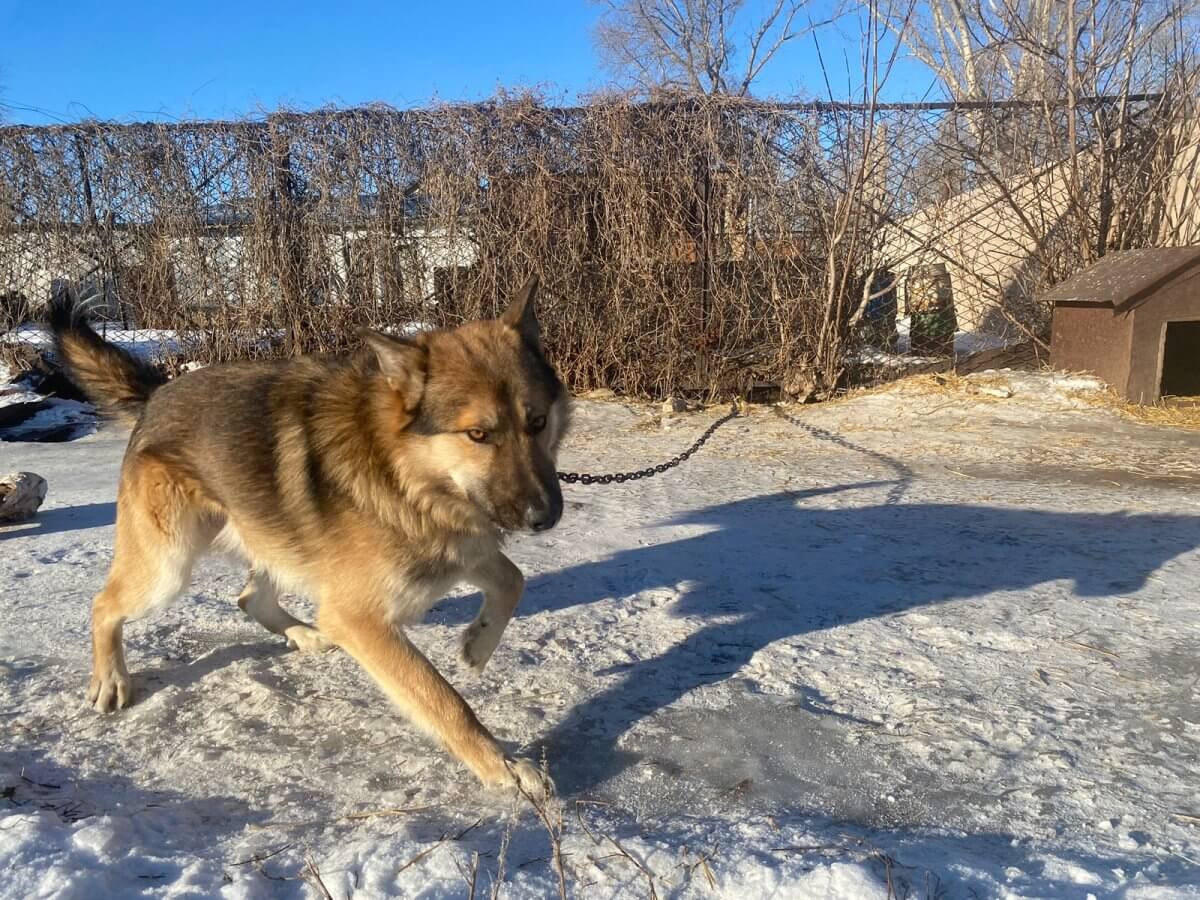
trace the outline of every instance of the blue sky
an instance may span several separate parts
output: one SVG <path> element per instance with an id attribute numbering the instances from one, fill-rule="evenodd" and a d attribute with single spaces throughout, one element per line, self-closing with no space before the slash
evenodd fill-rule
<path id="1" fill-rule="evenodd" d="M 331 102 L 343 105 L 379 101 L 407 107 L 431 100 L 473 100 L 493 94 L 498 87 L 546 86 L 554 96 L 568 100 L 607 83 L 592 47 L 591 30 L 599 9 L 585 0 L 527 0 L 389 3 L 360 0 L 316 4 L 215 0 L 201 3 L 129 2 L 88 3 L 52 0 L 0 0 L 0 96 L 9 122 L 41 123 L 94 117 L 124 120 L 235 117 L 288 105 L 305 109 Z M 764 75 L 758 90 L 776 95 L 826 95 L 811 39 L 790 46 Z M 860 27 L 853 20 L 821 38 L 826 64 L 836 73 L 833 94 L 847 95 L 845 54 L 853 54 L 855 41 L 845 38 Z M 909 64 L 888 93 L 897 98 L 920 99 L 930 87 L 927 75 Z"/>

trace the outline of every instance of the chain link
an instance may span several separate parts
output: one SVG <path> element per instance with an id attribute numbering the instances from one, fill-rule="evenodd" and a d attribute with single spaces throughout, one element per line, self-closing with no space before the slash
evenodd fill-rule
<path id="1" fill-rule="evenodd" d="M 705 444 L 716 430 L 739 415 L 736 403 L 727 414 L 710 425 L 706 430 L 687 450 L 668 461 L 640 470 L 618 473 L 594 474 L 570 472 L 557 472 L 558 478 L 561 482 L 571 484 L 579 483 L 584 485 L 622 483 L 644 479 L 667 471 L 679 465 L 690 457 Z"/>

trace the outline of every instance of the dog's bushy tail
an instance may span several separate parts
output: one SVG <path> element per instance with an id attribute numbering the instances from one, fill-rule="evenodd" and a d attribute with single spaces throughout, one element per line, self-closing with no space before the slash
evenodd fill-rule
<path id="1" fill-rule="evenodd" d="M 124 350 L 104 340 L 89 324 L 83 307 L 69 291 L 59 291 L 52 299 L 49 308 L 49 319 L 54 338 L 55 351 L 66 373 L 87 396 L 106 413 L 130 423 L 136 422 L 150 395 L 167 380 L 152 367 Z"/>

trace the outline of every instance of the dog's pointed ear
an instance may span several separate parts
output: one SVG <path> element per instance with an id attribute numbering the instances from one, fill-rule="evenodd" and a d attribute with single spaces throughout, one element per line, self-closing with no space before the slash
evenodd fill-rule
<path id="1" fill-rule="evenodd" d="M 540 339 L 540 329 L 536 314 L 536 298 L 539 287 L 539 279 L 536 274 L 530 276 L 522 286 L 501 317 L 501 321 L 517 330 L 527 341 L 536 346 Z"/>
<path id="2" fill-rule="evenodd" d="M 364 341 L 375 353 L 382 373 L 392 389 L 402 396 L 405 409 L 410 412 L 416 409 L 423 397 L 428 365 L 428 351 L 423 342 L 415 340 L 387 335 L 368 329 L 363 329 L 361 335 Z"/>

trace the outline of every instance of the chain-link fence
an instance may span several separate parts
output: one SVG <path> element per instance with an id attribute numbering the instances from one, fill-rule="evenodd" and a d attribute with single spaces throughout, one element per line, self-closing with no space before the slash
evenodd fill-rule
<path id="1" fill-rule="evenodd" d="M 852 380 L 905 371 L 906 362 L 1021 341 L 1036 347 L 1046 334 L 1049 312 L 1037 303 L 1038 292 L 1112 249 L 1190 241 L 1195 135 L 1183 106 L 1156 95 L 1082 101 L 1070 108 L 1048 104 L 865 106 L 692 100 L 650 105 L 610 99 L 575 108 L 552 108 L 526 96 L 477 105 L 399 111 L 383 108 L 275 115 L 264 121 L 0 127 L 0 328 L 9 354 L 42 338 L 36 321 L 52 292 L 67 287 L 86 295 L 111 336 L 168 364 L 346 349 L 360 326 L 388 328 L 451 324 L 494 312 L 528 272 L 543 276 L 542 314 L 549 352 L 574 388 L 608 387 L 635 395 L 731 396 L 772 384 L 792 394 L 824 394 Z"/>

